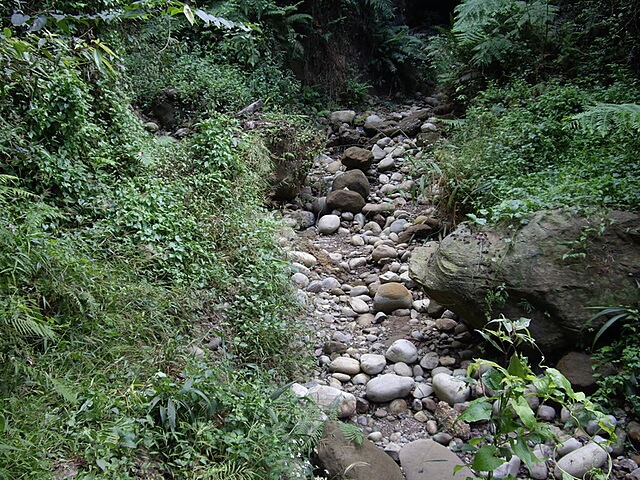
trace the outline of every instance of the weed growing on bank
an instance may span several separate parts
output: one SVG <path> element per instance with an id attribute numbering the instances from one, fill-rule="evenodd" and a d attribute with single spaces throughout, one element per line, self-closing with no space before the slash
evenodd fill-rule
<path id="1" fill-rule="evenodd" d="M 0 34 L 0 56 L 4 65 L 0 107 L 0 341 L 0 478 L 50 478 L 70 474 L 82 479 L 166 478 L 279 478 L 283 470 L 304 477 L 307 468 L 304 462 L 314 432 L 305 418 L 316 418 L 284 388 L 307 359 L 294 345 L 304 343 L 304 333 L 294 321 L 300 308 L 293 298 L 287 268 L 274 241 L 280 225 L 263 207 L 267 179 L 273 167 L 260 136 L 243 132 L 232 119 L 217 113 L 192 125 L 193 135 L 183 140 L 147 135 L 128 104 L 128 95 L 118 74 L 106 76 L 82 55 L 94 47 L 48 34 L 39 39 L 10 37 Z M 222 343 L 214 352 L 205 346 L 215 338 Z"/>
<path id="2" fill-rule="evenodd" d="M 450 127 L 449 137 L 435 152 L 436 169 L 431 165 L 423 165 L 424 171 L 437 171 L 442 197 L 448 200 L 446 207 L 457 220 L 463 220 L 466 214 L 472 214 L 474 218 L 492 222 L 522 218 L 538 210 L 561 207 L 575 210 L 606 209 L 640 210 L 640 182 L 638 157 L 640 143 L 633 123 L 621 123 L 619 128 L 608 129 L 604 135 L 580 121 L 579 115 L 597 102 L 619 104 L 631 102 L 638 98 L 638 86 L 624 79 L 607 87 L 568 85 L 549 83 L 533 85 L 519 80 L 506 87 L 492 86 L 475 98 L 464 120 L 456 122 Z M 612 126 L 615 119 L 611 114 Z"/>

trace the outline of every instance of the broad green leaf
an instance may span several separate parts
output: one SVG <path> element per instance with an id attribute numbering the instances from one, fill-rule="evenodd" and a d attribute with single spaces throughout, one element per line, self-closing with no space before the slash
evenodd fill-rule
<path id="1" fill-rule="evenodd" d="M 502 382 L 504 378 L 503 374 L 499 368 L 493 367 L 483 374 L 482 379 L 483 383 L 491 389 L 495 391 L 499 391 L 502 390 Z"/>
<path id="2" fill-rule="evenodd" d="M 459 419 L 469 422 L 476 422 L 485 420 L 489 420 L 491 418 L 492 406 L 491 402 L 489 398 L 484 397 L 471 401 L 468 407 L 459 417 Z"/>
<path id="3" fill-rule="evenodd" d="M 573 390 L 570 383 L 566 377 L 562 373 L 557 370 L 553 368 L 548 368 L 546 371 L 546 375 L 550 377 L 555 385 L 563 389 L 569 394 L 573 396 L 574 394 Z"/>
<path id="4" fill-rule="evenodd" d="M 534 413 L 524 397 L 520 397 L 516 398 L 512 398 L 508 401 L 510 405 L 524 424 L 528 429 L 534 429 L 537 422 Z"/>
<path id="5" fill-rule="evenodd" d="M 525 358 L 517 354 L 511 356 L 507 370 L 509 374 L 515 376 L 524 380 L 529 380 L 532 375 L 531 371 L 529 367 Z"/>
<path id="6" fill-rule="evenodd" d="M 7 38 L 11 38 L 12 34 L 11 29 L 7 27 L 6 26 L 3 30 L 3 35 Z"/>
<path id="7" fill-rule="evenodd" d="M 479 449 L 475 456 L 471 466 L 472 469 L 481 472 L 491 472 L 503 464 L 504 460 L 496 456 L 497 448 L 492 445 L 485 445 Z"/>
<path id="8" fill-rule="evenodd" d="M 515 455 L 516 455 L 529 467 L 535 463 L 543 461 L 537 457 L 533 452 L 531 448 L 527 445 L 526 440 L 520 435 L 512 444 L 512 448 Z"/>

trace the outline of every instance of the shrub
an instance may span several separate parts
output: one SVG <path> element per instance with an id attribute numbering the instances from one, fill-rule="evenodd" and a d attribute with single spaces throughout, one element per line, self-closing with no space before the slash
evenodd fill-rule
<path id="1" fill-rule="evenodd" d="M 596 371 L 595 375 L 598 379 L 598 390 L 594 396 L 594 400 L 607 408 L 613 409 L 628 405 L 632 408 L 636 416 L 640 416 L 640 349 L 638 345 L 640 316 L 640 310 L 635 306 L 608 308 L 594 307 L 601 310 L 589 320 L 588 324 L 600 318 L 606 319 L 605 323 L 601 326 L 595 337 L 592 347 L 594 351 L 594 361 L 599 370 L 608 372 L 603 374 Z M 600 337 L 616 338 L 607 344 L 597 346 Z"/>
<path id="2" fill-rule="evenodd" d="M 589 89 L 573 85 L 543 84 L 537 86 L 515 81 L 510 87 L 492 87 L 478 96 L 464 121 L 457 123 L 452 130 L 451 142 L 443 144 L 436 154 L 444 188 L 450 194 L 451 210 L 459 214 L 471 214 L 494 221 L 521 217 L 533 211 L 547 208 L 564 207 L 581 210 L 592 208 L 616 208 L 637 211 L 640 207 L 638 176 L 634 172 L 638 170 L 637 152 L 640 145 L 633 129 L 617 129 L 606 136 L 572 127 L 571 117 L 581 112 L 596 100 L 607 102 L 627 102 L 637 87 L 631 84 L 623 95 L 617 86 Z"/>
<path id="3" fill-rule="evenodd" d="M 477 379 L 483 390 L 491 393 L 471 401 L 466 409 L 458 419 L 470 422 L 487 421 L 491 426 L 489 434 L 470 440 L 467 450 L 473 452 L 473 459 L 470 466 L 477 472 L 489 472 L 488 478 L 493 478 L 492 472 L 516 454 L 528 467 L 543 460 L 536 457 L 531 445 L 557 441 L 556 435 L 547 423 L 538 421 L 529 403 L 536 396 L 540 403 L 547 402 L 565 407 L 571 412 L 573 424 L 585 426 L 592 419 L 609 435 L 613 435 L 613 428 L 608 420 L 582 392 L 574 392 L 569 381 L 557 370 L 540 365 L 541 374 L 535 373 L 526 356 L 518 351 L 523 344 L 529 347 L 535 345 L 528 331 L 530 320 L 523 318 L 512 320 L 503 317 L 492 321 L 481 333 L 490 343 L 505 354 L 506 360 L 505 365 L 482 359 L 476 361 L 468 367 L 469 376 Z"/>

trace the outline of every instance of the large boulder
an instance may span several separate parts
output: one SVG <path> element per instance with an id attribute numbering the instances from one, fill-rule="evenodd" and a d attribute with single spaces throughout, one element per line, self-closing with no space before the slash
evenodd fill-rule
<path id="1" fill-rule="evenodd" d="M 612 212 L 603 218 L 587 218 L 556 210 L 534 213 L 521 228 L 472 228 L 464 224 L 442 240 L 438 248 L 417 249 L 413 252 L 410 267 L 411 278 L 423 287 L 431 298 L 455 312 L 475 328 L 483 328 L 488 316 L 495 319 L 500 312 L 509 318 L 527 317 L 532 319 L 530 331 L 540 348 L 547 353 L 557 353 L 576 344 L 581 335 L 586 334 L 585 321 L 595 313 L 586 307 L 629 305 L 637 301 L 637 282 L 640 278 L 640 216 L 631 213 Z"/>
<path id="2" fill-rule="evenodd" d="M 366 170 L 370 167 L 373 161 L 373 155 L 371 151 L 363 148 L 354 146 L 346 149 L 341 160 L 343 165 L 349 170 L 353 169 Z"/>
<path id="3" fill-rule="evenodd" d="M 327 196 L 326 200 L 328 208 L 332 210 L 338 210 L 344 212 L 360 213 L 365 204 L 365 201 L 361 195 L 357 192 L 346 189 L 341 190 L 337 190 L 330 192 Z"/>
<path id="4" fill-rule="evenodd" d="M 426 479 L 441 480 L 462 480 L 473 476 L 472 470 L 464 466 L 464 464 L 456 454 L 447 448 L 430 439 L 421 439 L 409 443 L 402 447 L 399 455 L 400 459 L 400 463 L 405 474 L 406 480 L 422 480 Z M 456 471 L 457 468 L 461 469 Z"/>
<path id="5" fill-rule="evenodd" d="M 337 175 L 332 184 L 331 190 L 334 191 L 341 190 L 345 188 L 358 193 L 366 200 L 370 193 L 370 184 L 362 170 L 357 169 L 353 169 Z"/>
<path id="6" fill-rule="evenodd" d="M 317 456 L 318 462 L 329 474 L 329 478 L 348 478 L 354 480 L 405 480 L 399 467 L 390 456 L 370 441 L 364 438 L 361 445 L 357 445 L 345 437 L 339 422 L 330 421 L 325 424 L 322 438 L 317 446 Z"/>

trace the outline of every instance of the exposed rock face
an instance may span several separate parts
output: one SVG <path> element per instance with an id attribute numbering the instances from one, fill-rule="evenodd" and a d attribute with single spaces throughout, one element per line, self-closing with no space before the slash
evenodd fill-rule
<path id="1" fill-rule="evenodd" d="M 371 441 L 364 439 L 362 445 L 358 446 L 347 440 L 341 430 L 339 422 L 326 422 L 323 435 L 318 447 L 318 459 L 321 466 L 329 472 L 331 478 L 342 478 L 346 471 L 349 478 L 355 480 L 405 480 L 400 468 L 385 452 L 374 445 Z"/>
<path id="2" fill-rule="evenodd" d="M 528 223 L 519 229 L 472 229 L 464 224 L 443 240 L 438 249 L 417 249 L 412 256 L 410 270 L 412 279 L 423 286 L 430 297 L 458 314 L 475 328 L 482 328 L 486 321 L 487 299 L 504 285 L 503 305 L 493 302 L 491 316 L 501 313 L 510 318 L 526 317 L 532 319 L 530 330 L 539 347 L 547 353 L 556 353 L 575 344 L 583 332 L 584 322 L 594 314 L 587 306 L 612 306 L 632 304 L 637 297 L 636 280 L 640 279 L 640 217 L 631 213 L 613 212 L 603 219 L 589 219 L 556 211 L 544 211 L 532 215 Z"/>

